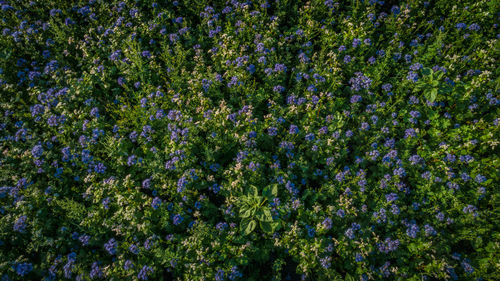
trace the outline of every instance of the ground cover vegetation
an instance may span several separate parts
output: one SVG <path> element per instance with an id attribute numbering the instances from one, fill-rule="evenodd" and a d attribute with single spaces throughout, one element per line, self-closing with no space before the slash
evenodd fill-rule
<path id="1" fill-rule="evenodd" d="M 121 1 L 89 0 L 1 1 L 0 17 L 0 280 L 479 280 L 493 280 L 499 276 L 499 89 L 499 1 L 373 1 L 294 0 L 214 1 Z"/>

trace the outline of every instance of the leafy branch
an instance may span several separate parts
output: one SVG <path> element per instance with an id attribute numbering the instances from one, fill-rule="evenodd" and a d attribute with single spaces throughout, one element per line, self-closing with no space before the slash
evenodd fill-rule
<path id="1" fill-rule="evenodd" d="M 241 204 L 239 213 L 240 219 L 241 217 L 240 231 L 247 235 L 254 231 L 258 223 L 262 231 L 266 233 L 273 233 L 278 226 L 278 222 L 274 222 L 271 213 L 271 211 L 267 203 L 277 196 L 278 189 L 276 183 L 270 187 L 266 187 L 263 191 L 263 195 L 259 195 L 257 187 L 251 185 L 246 195 L 242 196 L 239 202 Z"/>
<path id="2" fill-rule="evenodd" d="M 442 80 L 444 76 L 444 72 L 440 71 L 435 72 L 429 68 L 423 68 L 421 72 L 423 78 L 416 82 L 415 89 L 412 91 L 417 92 L 423 92 L 425 98 L 431 102 L 435 101 L 438 95 L 449 93 L 452 91 L 452 87 L 446 83 L 443 83 Z"/>

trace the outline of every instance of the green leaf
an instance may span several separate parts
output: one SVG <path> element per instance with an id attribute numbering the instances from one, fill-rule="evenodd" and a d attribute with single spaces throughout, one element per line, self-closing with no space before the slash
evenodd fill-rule
<path id="1" fill-rule="evenodd" d="M 278 186 L 277 184 L 273 184 L 271 189 L 271 193 L 275 198 L 278 194 Z"/>
<path id="2" fill-rule="evenodd" d="M 485 248 L 487 252 L 492 253 L 496 252 L 495 251 L 495 244 L 493 242 L 489 242 L 487 245 L 487 247 Z"/>
<path id="3" fill-rule="evenodd" d="M 245 232 L 251 220 L 244 218 L 246 219 L 242 219 L 240 225 L 240 232 L 244 233 L 245 235 Z"/>
<path id="4" fill-rule="evenodd" d="M 273 227 L 273 231 L 276 231 L 281 229 L 282 225 L 280 222 L 276 221 L 274 222 L 272 222 L 271 225 Z"/>
<path id="5" fill-rule="evenodd" d="M 434 102 L 437 96 L 438 89 L 437 91 L 437 89 L 432 89 L 430 92 L 430 97 L 429 101 L 432 102 Z"/>
<path id="6" fill-rule="evenodd" d="M 424 67 L 422 70 L 422 74 L 425 75 L 431 75 L 433 71 L 432 70 L 432 69 Z"/>
<path id="7" fill-rule="evenodd" d="M 272 216 L 270 210 L 267 208 L 262 208 L 257 211 L 257 215 L 256 216 L 259 221 L 266 222 L 272 222 Z"/>
<path id="8" fill-rule="evenodd" d="M 256 187 L 252 185 L 250 187 L 250 193 L 249 191 L 250 196 L 258 197 L 258 191 L 257 187 Z"/>
<path id="9" fill-rule="evenodd" d="M 479 264 L 482 266 L 486 266 L 487 265 L 491 262 L 491 259 L 489 258 L 484 258 L 479 260 Z"/>
<path id="10" fill-rule="evenodd" d="M 250 234 L 255 228 L 256 226 L 256 221 L 247 219 L 243 219 L 241 224 L 240 227 L 240 231 L 241 231 L 246 235 Z"/>
<path id="11" fill-rule="evenodd" d="M 260 221 L 259 224 L 260 224 L 260 228 L 266 233 L 273 233 L 274 229 L 273 225 L 271 223 L 267 222 Z"/>
<path id="12" fill-rule="evenodd" d="M 444 75 L 444 72 L 439 72 L 439 75 L 438 73 L 437 77 L 439 81 Z"/>
<path id="13" fill-rule="evenodd" d="M 430 111 L 429 115 L 428 115 L 430 120 L 434 120 L 438 118 L 440 116 L 434 111 Z"/>
<path id="14" fill-rule="evenodd" d="M 408 249 L 410 250 L 410 253 L 417 253 L 418 249 L 417 245 L 414 243 L 412 243 L 408 245 Z"/>
<path id="15" fill-rule="evenodd" d="M 263 191 L 263 195 L 269 199 L 270 200 L 274 197 L 276 197 L 278 192 L 278 189 L 277 184 L 273 184 L 272 186 L 267 186 Z"/>
<path id="16" fill-rule="evenodd" d="M 242 208 L 241 210 L 240 208 L 240 217 L 243 218 L 247 218 L 251 216 L 252 214 L 252 210 L 246 208 Z"/>
<path id="17" fill-rule="evenodd" d="M 344 280 L 347 281 L 355 281 L 354 277 L 353 277 L 348 273 L 347 272 Z"/>
<path id="18" fill-rule="evenodd" d="M 258 209 L 256 213 L 256 216 L 255 217 L 259 220 L 261 220 L 264 216 L 263 211 L 262 209 Z"/>
<path id="19" fill-rule="evenodd" d="M 265 187 L 263 191 L 263 196 L 264 196 L 270 199 L 272 197 L 271 190 L 269 187 Z"/>

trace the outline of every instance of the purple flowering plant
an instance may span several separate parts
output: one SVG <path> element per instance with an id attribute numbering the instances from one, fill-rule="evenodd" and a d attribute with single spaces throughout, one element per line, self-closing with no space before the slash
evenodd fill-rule
<path id="1" fill-rule="evenodd" d="M 497 201 L 500 161 L 498 151 L 500 99 L 497 75 L 498 9 L 495 1 L 374 1 L 239 1 L 129 1 L 5 1 L 0 4 L 0 280 L 269 280 L 369 280 L 495 280 L 498 274 L 499 244 Z"/>

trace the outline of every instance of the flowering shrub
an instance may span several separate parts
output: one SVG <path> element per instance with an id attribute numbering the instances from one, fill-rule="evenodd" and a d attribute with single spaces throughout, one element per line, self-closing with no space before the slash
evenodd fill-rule
<path id="1" fill-rule="evenodd" d="M 292 1 L 157 1 L 19 1 L 1 0 L 0 71 L 0 273 L 2 280 L 357 280 L 492 280 L 497 277 L 500 246 L 498 227 L 499 145 L 498 14 L 498 1 L 409 1 L 405 2 L 372 0 L 339 2 L 328 0 Z"/>

